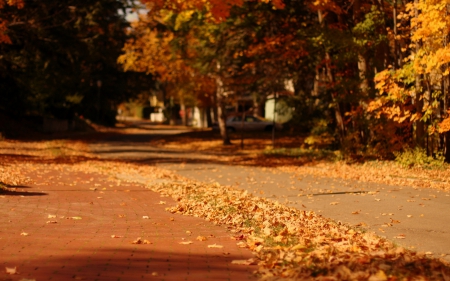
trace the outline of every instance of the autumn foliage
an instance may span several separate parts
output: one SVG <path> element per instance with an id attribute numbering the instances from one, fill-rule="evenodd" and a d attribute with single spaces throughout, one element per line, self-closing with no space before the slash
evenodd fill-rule
<path id="1" fill-rule="evenodd" d="M 425 149 L 428 154 L 443 153 L 450 160 L 450 141 L 446 133 L 450 130 L 448 112 L 450 82 L 448 66 L 450 61 L 447 38 L 450 22 L 446 2 L 425 0 L 406 3 L 392 2 L 346 1 L 166 1 L 143 1 L 149 8 L 149 13 L 138 21 L 133 32 L 136 37 L 127 43 L 120 61 L 128 69 L 140 70 L 155 74 L 163 79 L 171 79 L 184 74 L 184 82 L 191 80 L 185 73 L 195 77 L 199 74 L 214 77 L 218 83 L 216 89 L 223 87 L 219 92 L 253 93 L 256 106 L 272 93 L 284 91 L 287 81 L 293 85 L 293 101 L 297 110 L 293 123 L 308 131 L 317 139 L 332 136 L 345 155 L 374 154 L 384 157 L 392 157 L 393 153 L 416 146 Z M 324 121 L 327 125 L 322 129 L 317 129 Z"/>
<path id="2" fill-rule="evenodd" d="M 10 44 L 12 43 L 10 38 L 7 34 L 8 25 L 9 23 L 6 19 L 2 19 L 0 14 L 0 44 L 2 43 L 6 43 Z M 24 7 L 24 1 L 22 0 L 10 0 L 4 1 L 6 0 L 0 0 L 0 11 L 1 13 L 2 9 L 7 8 L 7 6 L 14 6 L 20 9 Z"/>

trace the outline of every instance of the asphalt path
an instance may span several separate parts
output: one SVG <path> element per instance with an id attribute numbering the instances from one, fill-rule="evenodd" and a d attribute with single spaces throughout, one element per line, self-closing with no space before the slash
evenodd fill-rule
<path id="1" fill-rule="evenodd" d="M 175 149 L 162 149 L 150 146 L 147 141 L 164 136 L 165 131 L 159 130 L 157 134 L 115 136 L 92 143 L 90 147 L 93 152 L 105 159 L 118 159 L 158 166 L 175 172 L 185 177 L 204 182 L 217 182 L 223 185 L 229 185 L 250 191 L 257 196 L 269 198 L 292 207 L 304 210 L 312 210 L 328 218 L 372 231 L 404 247 L 448 260 L 450 261 L 450 193 L 433 189 L 419 189 L 406 186 L 395 186 L 308 175 L 298 175 L 273 168 L 237 165 L 218 161 L 211 155 Z"/>

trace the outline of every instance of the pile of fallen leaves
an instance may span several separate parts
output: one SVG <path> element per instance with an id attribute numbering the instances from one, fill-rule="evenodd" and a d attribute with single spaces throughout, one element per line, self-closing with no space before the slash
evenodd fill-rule
<path id="1" fill-rule="evenodd" d="M 119 182 L 124 174 L 129 181 L 146 179 L 149 188 L 166 196 L 174 197 L 178 202 L 176 206 L 168 208 L 169 212 L 201 217 L 216 224 L 227 225 L 231 230 L 239 246 L 248 248 L 255 252 L 259 265 L 258 273 L 263 280 L 368 280 L 372 281 L 399 280 L 450 280 L 450 268 L 444 260 L 437 259 L 401 248 L 384 239 L 363 230 L 329 220 L 311 211 L 297 210 L 267 199 L 256 197 L 244 191 L 216 184 L 206 184 L 185 180 L 168 171 L 145 165 L 139 165 L 114 161 L 104 161 L 92 159 L 87 161 L 57 162 L 40 162 L 30 156 L 55 160 L 63 156 L 67 158 L 73 156 L 88 155 L 83 144 L 62 145 L 50 142 L 37 144 L 25 143 L 13 144 L 4 141 L 1 146 L 1 157 L 11 157 L 0 165 L 0 182 L 13 185 L 21 184 L 27 181 L 24 174 L 31 169 L 43 168 L 47 165 L 61 169 L 71 169 L 86 172 L 106 174 Z M 404 183 L 397 178 L 402 172 L 389 166 L 372 167 L 368 166 L 344 165 L 340 163 L 320 163 L 312 167 L 298 167 L 282 168 L 299 173 L 305 173 L 323 176 L 331 176 L 364 181 L 390 180 L 395 184 Z M 430 172 L 431 174 L 415 172 L 414 177 L 429 183 L 428 178 L 433 177 L 441 178 L 447 171 L 441 171 L 442 175 L 434 175 L 440 171 Z M 155 184 L 155 179 L 166 179 L 167 183 Z"/>
<path id="2" fill-rule="evenodd" d="M 276 167 L 286 172 L 292 172 L 298 174 L 307 174 L 324 177 L 328 177 L 365 182 L 373 182 L 401 186 L 410 186 L 418 188 L 434 188 L 444 190 L 450 190 L 450 169 L 428 169 L 417 167 L 410 168 L 404 167 L 393 161 L 372 161 L 364 163 L 348 163 L 344 161 L 327 161 L 326 158 L 319 161 L 309 157 L 296 157 L 279 155 L 275 156 L 266 153 L 271 150 L 272 140 L 266 136 L 253 137 L 247 136 L 244 142 L 244 150 L 240 146 L 240 141 L 237 134 L 233 146 L 223 146 L 221 140 L 211 140 L 211 135 L 202 135 L 189 134 L 178 136 L 174 136 L 168 139 L 154 141 L 150 144 L 160 147 L 187 150 L 216 155 L 217 161 L 230 162 L 237 164 Z M 276 140 L 277 147 L 294 147 L 303 142 L 299 136 L 278 136 Z"/>
<path id="3" fill-rule="evenodd" d="M 444 190 L 450 190 L 450 169 L 438 169 L 406 168 L 394 162 L 386 161 L 375 161 L 362 164 L 349 164 L 341 161 L 339 162 L 322 162 L 311 165 L 299 166 L 283 166 L 278 168 L 284 171 L 291 172 L 300 175 L 308 174 L 323 177 L 330 177 L 348 180 L 356 180 L 362 182 L 370 182 L 381 183 L 400 186 L 409 186 L 419 188 L 432 188 Z"/>
<path id="4" fill-rule="evenodd" d="M 35 164 L 47 164 L 70 163 L 78 162 L 97 157 L 90 153 L 86 143 L 80 142 L 59 140 L 45 141 L 25 141 L 3 140 L 0 143 L 0 184 L 11 186 L 24 185 L 28 183 L 29 179 L 24 175 L 31 169 L 36 169 Z"/>
<path id="5" fill-rule="evenodd" d="M 203 184 L 192 182 L 175 184 L 150 185 L 148 188 L 174 198 L 178 201 L 177 205 L 168 209 L 170 212 L 201 217 L 216 224 L 228 225 L 233 231 L 239 246 L 248 248 L 256 253 L 260 267 L 258 274 L 265 280 L 289 279 L 294 280 L 369 280 L 373 281 L 392 280 L 450 280 L 450 269 L 444 260 L 429 258 L 424 254 L 419 254 L 394 245 L 390 242 L 373 234 L 327 219 L 310 211 L 297 210 L 266 199 L 255 197 L 244 191 L 214 184 Z"/>

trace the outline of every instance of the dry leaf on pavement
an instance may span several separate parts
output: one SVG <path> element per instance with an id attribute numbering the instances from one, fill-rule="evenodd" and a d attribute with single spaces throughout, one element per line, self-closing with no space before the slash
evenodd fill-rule
<path id="1" fill-rule="evenodd" d="M 223 248 L 223 246 L 222 245 L 212 244 L 213 245 L 209 245 L 206 247 L 211 248 Z"/>
<path id="2" fill-rule="evenodd" d="M 196 239 L 196 240 L 201 241 L 205 241 L 208 239 L 204 236 L 198 236 Z"/>
<path id="3" fill-rule="evenodd" d="M 18 274 L 17 269 L 17 267 L 5 267 L 7 275 L 8 274 L 12 274 L 10 275 L 17 274 Z"/>
<path id="4" fill-rule="evenodd" d="M 379 270 L 376 274 L 371 275 L 368 280 L 369 281 L 385 281 L 389 279 L 387 277 L 383 270 Z"/>
<path id="5" fill-rule="evenodd" d="M 194 244 L 193 243 L 192 241 L 182 241 L 184 242 L 179 242 L 179 244 L 184 245 Z"/>
<path id="6" fill-rule="evenodd" d="M 142 240 L 142 238 L 140 237 L 138 238 L 131 243 L 134 244 L 152 244 L 150 241 L 146 240 Z"/>
<path id="7" fill-rule="evenodd" d="M 249 265 L 254 264 L 255 260 L 253 259 L 249 259 L 247 260 L 234 260 L 231 262 L 232 264 L 243 265 Z"/>

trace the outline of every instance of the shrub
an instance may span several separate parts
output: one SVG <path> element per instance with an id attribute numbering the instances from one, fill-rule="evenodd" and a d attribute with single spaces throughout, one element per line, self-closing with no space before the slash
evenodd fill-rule
<path id="1" fill-rule="evenodd" d="M 446 167 L 445 158 L 441 153 L 439 153 L 433 157 L 434 156 L 428 156 L 425 149 L 416 147 L 415 149 L 407 149 L 403 152 L 394 152 L 395 157 L 395 161 L 399 164 L 404 167 L 419 167 L 429 169 L 442 169 Z"/>

